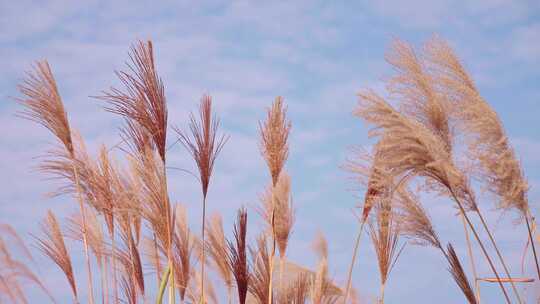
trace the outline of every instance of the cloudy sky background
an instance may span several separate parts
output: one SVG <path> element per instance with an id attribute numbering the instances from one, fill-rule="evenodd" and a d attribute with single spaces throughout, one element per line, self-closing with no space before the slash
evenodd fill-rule
<path id="1" fill-rule="evenodd" d="M 147 3 L 88 1 L 83 5 L 57 1 L 1 1 L 0 6 L 0 183 L 0 222 L 12 224 L 28 241 L 49 207 L 63 217 L 76 210 L 76 203 L 68 196 L 50 200 L 44 196 L 56 186 L 32 169 L 39 163 L 34 157 L 44 154 L 54 140 L 43 128 L 14 116 L 20 108 L 11 98 L 19 96 L 16 87 L 34 60 L 47 59 L 51 65 L 73 126 L 83 134 L 92 152 L 102 143 L 111 146 L 118 142 L 119 119 L 103 110 L 101 103 L 88 97 L 119 83 L 112 72 L 123 68 L 130 45 L 138 39 L 153 39 L 157 66 L 166 88 L 170 124 L 185 128 L 189 112 L 195 110 L 202 94 L 211 93 L 224 130 L 231 137 L 217 163 L 208 198 L 208 212 L 221 212 L 225 218 L 225 229 L 230 232 L 237 207 L 244 205 L 250 208 L 250 235 L 252 239 L 263 225 L 253 208 L 270 177 L 258 149 L 258 121 L 264 118 L 266 109 L 277 95 L 284 96 L 293 125 L 290 156 L 286 167 L 292 177 L 294 202 L 297 210 L 297 220 L 290 245 L 289 258 L 307 266 L 314 266 L 317 260 L 310 250 L 311 242 L 318 231 L 322 231 L 329 239 L 331 273 L 337 282 L 344 282 L 357 223 L 350 211 L 362 198 L 342 167 L 352 146 L 369 145 L 366 126 L 351 114 L 356 102 L 355 93 L 366 87 L 380 88 L 382 79 L 392 74 L 383 57 L 393 38 L 399 37 L 419 47 L 435 33 L 448 40 L 463 60 L 485 97 L 498 112 L 521 159 L 531 187 L 529 196 L 536 215 L 540 210 L 540 134 L 538 126 L 540 110 L 540 4 L 536 1 L 476 1 L 472 3 L 448 1 L 360 1 L 354 5 L 325 2 L 295 1 L 290 3 L 227 1 L 201 2 L 196 6 L 178 1 Z M 446 269 L 446 265 L 439 253 L 430 248 L 407 246 L 389 279 L 386 297 L 387 303 L 450 303 L 465 302 Z M 520 275 L 519 261 L 526 235 L 522 227 L 512 225 L 513 217 L 491 212 L 493 205 L 487 196 L 480 207 L 489 213 L 490 223 L 515 275 Z M 462 228 L 448 200 L 427 200 L 426 205 L 443 240 L 453 242 L 469 270 Z M 354 274 L 354 285 L 364 300 L 372 301 L 378 292 L 378 272 L 372 246 L 364 236 Z M 187 206 L 192 227 L 198 231 L 200 212 L 200 188 L 193 178 L 177 171 L 169 171 L 169 179 L 172 199 Z M 46 260 L 39 258 L 38 270 L 60 301 L 70 301 L 67 285 L 59 271 Z M 168 153 L 169 165 L 194 170 L 193 163 L 184 149 L 178 144 Z M 495 285 L 482 285 L 482 299 L 487 303 L 500 303 L 500 293 Z M 85 286 L 79 246 L 72 244 L 81 295 Z M 490 274 L 478 253 L 482 276 Z M 525 275 L 534 276 L 531 263 Z M 535 294 L 531 286 L 527 294 Z"/>

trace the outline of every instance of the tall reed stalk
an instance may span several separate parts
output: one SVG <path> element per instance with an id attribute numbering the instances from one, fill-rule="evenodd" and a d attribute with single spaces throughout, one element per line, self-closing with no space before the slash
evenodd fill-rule
<path id="1" fill-rule="evenodd" d="M 475 262 L 474 255 L 472 250 L 472 246 L 470 241 L 470 237 L 467 225 L 467 223 L 462 213 L 460 213 L 460 217 L 462 221 L 466 240 L 468 255 L 471 266 L 472 271 L 474 280 L 476 302 L 481 303 L 480 294 L 480 289 L 478 280 L 478 276 Z"/>
<path id="2" fill-rule="evenodd" d="M 275 225 L 276 211 L 274 192 L 281 172 L 288 157 L 288 138 L 292 124 L 287 120 L 286 109 L 282 97 L 278 96 L 273 103 L 267 112 L 267 119 L 263 122 L 259 123 L 261 141 L 260 146 L 262 155 L 266 161 L 272 180 L 271 195 L 272 209 L 269 216 L 271 227 L 272 240 L 271 253 L 269 257 L 270 261 L 270 277 L 268 289 L 268 304 L 272 304 L 272 294 L 274 260 L 276 249 L 276 229 Z"/>
<path id="3" fill-rule="evenodd" d="M 88 294 L 90 304 L 94 304 L 92 272 L 89 255 L 89 251 L 87 239 L 85 212 L 80 187 L 78 172 L 75 165 L 76 159 L 76 153 L 73 142 L 72 134 L 65 109 L 54 78 L 53 74 L 47 61 L 42 61 L 35 64 L 33 72 L 28 72 L 25 79 L 19 86 L 19 91 L 26 97 L 17 99 L 26 109 L 21 112 L 21 116 L 30 120 L 37 122 L 53 133 L 62 144 L 72 164 L 72 170 L 75 180 L 75 185 L 77 189 L 77 198 L 79 205 L 80 211 L 83 217 L 82 223 L 83 227 L 83 241 L 88 279 Z"/>
<path id="4" fill-rule="evenodd" d="M 191 113 L 189 126 L 190 134 L 183 132 L 176 128 L 180 140 L 191 155 L 196 163 L 199 173 L 201 188 L 203 196 L 202 203 L 202 223 L 201 232 L 202 236 L 201 261 L 201 300 L 203 304 L 205 300 L 204 295 L 205 266 L 206 260 L 205 254 L 206 250 L 205 245 L 206 202 L 208 189 L 214 166 L 215 161 L 228 138 L 224 135 L 218 136 L 219 121 L 212 112 L 212 98 L 208 95 L 204 95 L 201 100 L 199 108 L 199 120 L 197 121 L 194 115 Z"/>

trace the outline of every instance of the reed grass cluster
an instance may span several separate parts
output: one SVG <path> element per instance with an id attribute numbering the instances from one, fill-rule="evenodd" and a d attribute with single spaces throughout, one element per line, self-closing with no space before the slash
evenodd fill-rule
<path id="1" fill-rule="evenodd" d="M 468 303 L 481 304 L 479 280 L 498 283 L 501 303 L 524 303 L 524 279 L 514 278 L 485 218 L 478 198 L 472 180 L 479 180 L 494 197 L 494 206 L 504 211 L 515 210 L 525 222 L 539 280 L 540 272 L 533 235 L 536 227 L 527 196 L 528 186 L 523 169 L 497 114 L 483 97 L 455 53 L 444 40 L 434 36 L 420 51 L 404 41 L 396 40 L 385 58 L 395 71 L 387 80 L 385 96 L 367 88 L 358 93 L 359 103 L 352 113 L 372 127 L 368 135 L 376 140 L 372 150 L 356 149 L 346 167 L 352 172 L 363 196 L 350 266 L 346 276 L 333 278 L 327 240 L 319 233 L 312 247 L 318 261 L 311 270 L 287 259 L 297 215 L 293 204 L 292 177 L 287 173 L 286 162 L 289 156 L 289 136 L 292 129 L 284 99 L 277 96 L 259 125 L 261 155 L 268 168 L 269 186 L 264 190 L 256 210 L 267 226 L 259 231 L 247 231 L 253 214 L 246 208 L 239 209 L 231 234 L 224 228 L 221 214 L 213 214 L 207 225 L 206 206 L 214 169 L 229 137 L 222 134 L 211 95 L 202 95 L 197 115 L 191 114 L 187 129 L 172 128 L 197 167 L 202 198 L 200 235 L 188 222 L 188 214 L 198 213 L 172 201 L 169 190 L 167 156 L 171 147 L 165 86 L 157 71 L 153 43 L 140 41 L 131 46 L 126 69 L 115 72 L 122 87 L 109 89 L 94 97 L 104 103 L 105 110 L 121 117 L 120 143 L 111 147 L 102 146 L 96 153 L 88 152 L 84 140 L 71 126 L 51 68 L 46 61 L 38 61 L 19 86 L 21 97 L 17 99 L 23 108 L 19 115 L 46 127 L 59 143 L 45 155 L 39 169 L 64 183 L 53 194 L 73 196 L 78 205 L 78 212 L 61 221 L 50 210 L 41 225 L 41 232 L 34 237 L 38 249 L 64 273 L 74 304 L 84 298 L 90 303 L 223 303 L 298 304 L 361 303 L 353 286 L 354 268 L 365 226 L 376 256 L 380 279 L 379 303 L 384 303 L 385 294 L 392 291 L 390 274 L 399 264 L 399 256 L 407 243 L 435 248 L 444 258 L 447 270 Z M 31 254 L 12 227 L 0 224 L 0 302 L 28 303 L 25 281 L 33 283 L 54 303 L 53 294 L 27 264 L 34 263 Z M 420 201 L 423 193 L 435 194 L 456 207 L 463 224 L 472 278 L 454 247 L 458 240 L 442 241 L 428 212 L 432 207 Z M 78 285 L 79 268 L 74 265 L 66 239 L 82 243 L 88 285 L 84 288 Z M 478 278 L 471 234 L 494 278 Z M 226 289 L 226 299 L 216 291 L 216 282 Z M 122 152 L 120 161 L 111 151 L 118 148 Z M 457 159 L 468 159 L 467 168 Z M 22 258 L 14 258 L 16 250 Z M 94 278 L 101 283 L 94 287 Z"/>

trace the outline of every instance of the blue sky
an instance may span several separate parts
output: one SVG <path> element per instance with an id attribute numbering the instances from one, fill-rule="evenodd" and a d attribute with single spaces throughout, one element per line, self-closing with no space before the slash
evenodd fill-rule
<path id="1" fill-rule="evenodd" d="M 81 1 L 77 3 L 57 1 L 1 1 L 0 6 L 0 170 L 0 222 L 10 223 L 25 235 L 37 231 L 37 223 L 50 207 L 63 217 L 77 208 L 70 197 L 50 199 L 44 196 L 56 186 L 32 169 L 39 163 L 35 158 L 46 151 L 53 139 L 44 129 L 14 116 L 19 107 L 10 98 L 18 96 L 16 86 L 35 59 L 48 59 L 56 76 L 72 125 L 82 133 L 93 151 L 101 142 L 110 146 L 118 142 L 119 119 L 103 110 L 100 103 L 88 97 L 117 84 L 113 71 L 124 67 L 129 45 L 139 39 L 153 39 L 158 70 L 164 80 L 169 107 L 169 124 L 185 128 L 188 112 L 195 110 L 202 94 L 211 93 L 225 131 L 231 137 L 218 161 L 209 193 L 208 210 L 224 214 L 226 230 L 231 230 L 234 212 L 240 205 L 255 206 L 269 178 L 258 148 L 258 121 L 264 118 L 265 110 L 277 95 L 284 96 L 293 123 L 290 158 L 286 166 L 292 178 L 294 203 L 297 209 L 297 219 L 290 247 L 290 258 L 307 266 L 315 265 L 315 257 L 310 251 L 311 241 L 319 229 L 329 238 L 331 271 L 337 282 L 344 282 L 356 226 L 351 210 L 359 201 L 361 194 L 340 166 L 344 164 L 351 146 L 369 145 L 366 126 L 351 114 L 356 102 L 355 93 L 366 87 L 381 88 L 383 79 L 392 74 L 383 57 L 393 38 L 400 38 L 419 46 L 436 33 L 448 40 L 463 60 L 485 97 L 499 114 L 522 162 L 531 188 L 529 195 L 535 213 L 540 212 L 540 134 L 537 121 L 540 114 L 540 4 L 536 1 L 384 1 L 358 1 L 354 4 L 328 1 L 253 2 L 201 1 L 195 5 L 187 1 L 164 1 L 159 4 L 130 1 Z M 386 297 L 387 303 L 463 303 L 461 294 L 453 282 L 439 253 L 432 249 L 408 246 L 389 279 Z M 520 274 L 519 259 L 525 239 L 523 227 L 512 225 L 513 217 L 496 214 L 487 195 L 481 202 L 514 273 Z M 468 268 L 461 226 L 448 200 L 431 200 L 425 202 L 443 240 L 453 242 Z M 373 300 L 378 292 L 378 273 L 372 247 L 365 236 L 354 275 L 354 284 L 365 301 Z M 169 180 L 173 200 L 187 205 L 192 227 L 198 230 L 200 207 L 200 188 L 194 179 L 171 170 Z M 68 302 L 67 286 L 58 270 L 44 259 L 38 269 L 58 297 Z M 193 169 L 193 163 L 184 149 L 177 145 L 167 154 L 171 166 Z M 499 292 L 495 285 L 482 285 L 483 302 L 499 303 Z M 252 207 L 249 226 L 253 237 L 262 224 Z M 82 266 L 76 269 L 80 287 L 85 286 Z M 77 262 L 81 247 L 73 246 Z M 489 275 L 488 269 L 482 264 L 481 274 Z M 533 295 L 535 288 L 531 286 L 527 294 Z"/>

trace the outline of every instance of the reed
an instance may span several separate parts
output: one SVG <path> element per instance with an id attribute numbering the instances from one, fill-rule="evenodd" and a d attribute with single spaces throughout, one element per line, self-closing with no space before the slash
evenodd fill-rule
<path id="1" fill-rule="evenodd" d="M 77 191 L 77 195 L 79 206 L 83 221 L 83 241 L 88 279 L 88 286 L 89 300 L 90 304 L 94 304 L 94 294 L 93 289 L 92 276 L 86 232 L 85 210 L 81 195 L 81 191 L 78 179 L 78 171 L 75 165 L 76 153 L 73 142 L 72 133 L 65 109 L 54 77 L 50 67 L 47 61 L 40 61 L 35 64 L 32 72 L 27 72 L 26 77 L 18 87 L 20 92 L 26 97 L 17 99 L 19 103 L 26 108 L 20 112 L 21 117 L 34 121 L 48 129 L 62 144 L 64 151 L 59 150 L 57 153 L 52 152 L 52 157 L 58 156 L 58 153 L 65 155 L 71 161 L 73 174 Z"/>
<path id="2" fill-rule="evenodd" d="M 291 128 L 291 122 L 287 119 L 286 108 L 282 97 L 278 96 L 275 100 L 272 105 L 267 111 L 267 119 L 263 122 L 259 122 L 260 136 L 260 147 L 261 153 L 265 160 L 272 180 L 272 196 L 281 172 L 288 157 L 289 150 L 288 139 Z M 270 258 L 270 277 L 268 289 L 268 304 L 272 303 L 272 293 L 274 261 L 276 246 L 275 205 L 273 196 L 272 199 L 272 210 L 270 218 L 271 220 L 272 244 Z"/>
<path id="3" fill-rule="evenodd" d="M 386 82 L 386 96 L 370 90 L 361 91 L 354 114 L 372 126 L 368 136 L 378 139 L 370 154 L 356 149 L 354 159 L 346 164 L 363 192 L 358 229 L 346 282 L 342 289 L 331 278 L 328 242 L 320 233 L 312 246 L 318 259 L 312 270 L 302 267 L 287 258 L 292 246 L 291 237 L 296 217 L 291 192 L 291 179 L 284 167 L 288 157 L 291 125 L 283 98 L 278 96 L 267 110 L 265 120 L 259 122 L 260 150 L 272 180 L 258 207 L 264 223 L 252 243 L 247 237 L 247 209 L 238 210 L 232 238 L 226 239 L 221 216 L 216 214 L 206 224 L 206 203 L 215 163 L 228 138 L 219 132 L 220 122 L 212 110 L 212 97 L 203 94 L 197 114 L 191 114 L 186 131 L 174 128 L 179 140 L 167 147 L 168 115 L 164 85 L 156 70 L 153 43 L 139 41 L 131 47 L 126 69 L 116 72 L 121 88 L 112 87 L 95 98 L 106 101 L 105 110 L 121 116 L 124 122 L 120 132 L 121 142 L 108 148 L 103 145 L 94 154 L 88 151 L 82 137 L 72 130 L 52 72 L 46 61 L 36 63 L 19 86 L 22 97 L 17 100 L 25 107 L 19 115 L 42 125 L 54 135 L 60 144 L 40 163 L 39 169 L 64 183 L 52 193 L 75 195 L 80 211 L 67 219 L 67 229 L 62 231 L 57 217 L 50 210 L 41 226 L 43 235 L 35 238 L 39 249 L 61 269 L 67 279 L 74 302 L 78 303 L 79 292 L 70 254 L 63 238 L 67 237 L 83 243 L 88 281 L 88 302 L 94 302 L 92 273 L 100 272 L 101 303 L 109 304 L 111 289 L 114 303 L 162 303 L 167 292 L 169 304 L 176 303 L 177 292 L 181 303 L 219 303 L 212 279 L 217 275 L 226 288 L 229 303 L 278 303 L 305 304 L 360 303 L 352 284 L 352 276 L 365 225 L 375 250 L 380 278 L 379 302 L 383 304 L 388 280 L 403 248 L 400 244 L 405 238 L 413 244 L 436 248 L 444 255 L 450 274 L 469 304 L 480 303 L 478 281 L 497 282 L 506 302 L 511 303 L 504 283 L 510 283 L 519 303 L 522 299 L 514 283 L 531 282 L 529 278 L 513 278 L 478 205 L 476 195 L 470 181 L 478 178 L 497 199 L 496 206 L 503 211 L 515 210 L 525 221 L 539 279 L 540 270 L 533 238 L 534 223 L 528 198 L 528 186 L 523 169 L 497 114 L 483 98 L 461 62 L 445 41 L 434 37 L 420 52 L 405 42 L 396 40 L 385 57 L 395 73 Z M 191 229 L 185 207 L 173 203 L 169 194 L 167 152 L 177 142 L 182 143 L 197 166 L 202 195 L 202 214 L 200 235 Z M 28 303 L 25 281 L 30 281 L 56 302 L 32 269 L 12 253 L 11 245 L 31 261 L 31 255 L 13 228 L 0 224 L 0 302 Z M 475 284 L 476 294 L 452 244 L 444 246 L 424 205 L 418 200 L 422 192 L 436 193 L 456 204 L 463 223 Z M 469 237 L 471 232 L 496 278 L 478 278 Z M 501 277 L 471 218 L 471 211 L 476 214 L 507 275 Z M 148 268 L 154 273 L 158 289 L 155 299 L 150 299 Z M 465 168 L 461 162 L 461 138 L 467 145 L 466 155 L 473 166 Z M 275 289 L 274 266 L 279 250 L 279 287 Z M 116 147 L 123 152 L 125 163 L 116 161 L 111 152 Z M 93 270 L 90 255 L 97 259 Z"/>
<path id="4" fill-rule="evenodd" d="M 179 136 L 182 143 L 191 155 L 197 165 L 203 197 L 202 204 L 202 226 L 201 231 L 203 244 L 205 243 L 206 203 L 208 190 L 215 162 L 217 158 L 228 138 L 224 135 L 218 136 L 219 121 L 212 112 L 212 98 L 208 95 L 204 95 L 201 100 L 199 111 L 199 118 L 198 122 L 193 114 L 190 115 L 189 133 L 180 131 L 179 129 L 175 129 Z M 201 289 L 202 294 L 201 298 L 204 303 L 204 281 L 205 275 L 204 266 L 206 262 L 205 253 L 205 246 L 202 247 L 201 268 Z"/>

